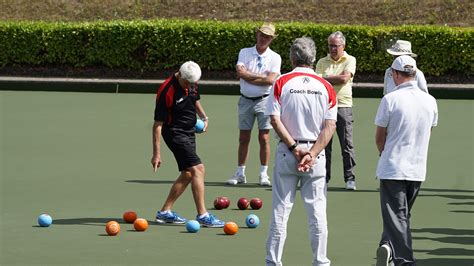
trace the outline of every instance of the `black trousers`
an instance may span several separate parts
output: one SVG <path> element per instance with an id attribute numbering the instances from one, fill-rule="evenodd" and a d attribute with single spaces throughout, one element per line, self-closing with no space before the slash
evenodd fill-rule
<path id="1" fill-rule="evenodd" d="M 344 173 L 343 175 L 345 183 L 350 180 L 355 180 L 354 168 L 356 164 L 355 159 L 355 154 L 353 142 L 353 116 L 351 107 L 339 107 L 338 110 L 336 126 L 336 130 L 339 140 L 343 162 L 343 167 Z M 331 165 L 332 147 L 332 143 L 333 137 L 325 148 L 326 162 L 326 183 L 331 179 Z"/>
<path id="2" fill-rule="evenodd" d="M 422 182 L 401 180 L 380 180 L 380 200 L 383 223 L 383 231 L 380 244 L 388 244 L 391 248 L 393 261 L 395 265 L 417 265 L 413 254 L 410 224 L 411 209 L 419 192 Z"/>

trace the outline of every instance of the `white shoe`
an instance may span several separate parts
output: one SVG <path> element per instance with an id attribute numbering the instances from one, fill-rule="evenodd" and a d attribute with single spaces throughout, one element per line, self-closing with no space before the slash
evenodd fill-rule
<path id="1" fill-rule="evenodd" d="M 271 186 L 271 183 L 267 174 L 261 174 L 259 177 L 259 184 L 262 186 Z"/>
<path id="2" fill-rule="evenodd" d="M 376 266 L 388 266 L 393 265 L 390 263 L 391 253 L 391 248 L 386 244 L 384 244 L 377 248 L 376 255 Z"/>
<path id="3" fill-rule="evenodd" d="M 236 173 L 229 179 L 228 179 L 226 183 L 230 185 L 236 185 L 242 183 L 247 183 L 245 175 L 239 175 Z"/>
<path id="4" fill-rule="evenodd" d="M 355 181 L 351 180 L 350 180 L 346 182 L 346 190 L 351 190 L 355 191 L 356 189 L 356 185 Z"/>

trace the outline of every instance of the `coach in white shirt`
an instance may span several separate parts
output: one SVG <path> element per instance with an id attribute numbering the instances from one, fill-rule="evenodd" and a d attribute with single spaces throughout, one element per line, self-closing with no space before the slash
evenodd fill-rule
<path id="1" fill-rule="evenodd" d="M 276 153 L 273 173 L 272 206 L 271 220 L 266 247 L 266 265 L 282 265 L 282 257 L 286 236 L 287 223 L 295 199 L 298 182 L 300 185 L 300 191 L 308 217 L 309 232 L 313 254 L 312 265 L 330 265 L 330 261 L 327 257 L 327 240 L 328 234 L 326 212 L 326 201 L 327 187 L 326 178 L 325 147 L 335 132 L 337 115 L 336 94 L 331 84 L 316 75 L 313 69 L 316 53 L 316 48 L 314 42 L 311 38 L 303 37 L 295 40 L 290 49 L 290 60 L 294 70 L 279 77 L 275 82 L 267 102 L 265 114 L 270 116 L 272 125 L 280 140 Z"/>
<path id="2" fill-rule="evenodd" d="M 413 253 L 410 226 L 410 212 L 420 189 L 421 182 L 425 181 L 428 149 L 432 126 L 437 126 L 438 114 L 436 101 L 434 97 L 420 90 L 414 78 L 417 72 L 416 61 L 408 55 L 402 55 L 395 59 L 391 67 L 394 82 L 397 86 L 394 91 L 386 95 L 382 99 L 375 118 L 376 130 L 376 145 L 380 154 L 380 158 L 377 166 L 376 175 L 380 182 L 380 192 L 381 210 L 383 221 L 383 231 L 379 247 L 377 251 L 377 266 L 390 264 L 392 259 L 395 265 L 415 265 L 416 263 Z"/>
<path id="3" fill-rule="evenodd" d="M 417 54 L 413 53 L 411 49 L 411 42 L 403 40 L 397 40 L 396 43 L 391 46 L 386 52 L 392 55 L 394 59 L 399 56 L 404 55 L 408 55 L 416 59 Z M 396 86 L 392 75 L 392 71 L 391 67 L 386 69 L 384 79 L 384 87 L 383 94 L 385 95 L 395 90 Z M 418 88 L 427 93 L 428 93 L 427 83 L 424 74 L 421 70 L 417 69 L 414 79 L 417 82 Z"/>

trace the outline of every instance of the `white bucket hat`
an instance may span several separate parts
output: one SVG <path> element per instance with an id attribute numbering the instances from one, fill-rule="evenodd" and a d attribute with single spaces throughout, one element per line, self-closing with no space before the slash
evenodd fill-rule
<path id="1" fill-rule="evenodd" d="M 409 55 L 413 57 L 414 57 L 418 56 L 414 53 L 412 53 L 411 46 L 411 42 L 403 40 L 397 40 L 395 44 L 393 44 L 388 50 L 387 48 L 387 53 L 398 56 L 401 55 Z"/>

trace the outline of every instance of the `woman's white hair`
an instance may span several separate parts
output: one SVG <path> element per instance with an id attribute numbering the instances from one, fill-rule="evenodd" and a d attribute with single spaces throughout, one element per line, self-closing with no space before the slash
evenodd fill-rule
<path id="1" fill-rule="evenodd" d="M 179 70 L 181 78 L 185 80 L 190 83 L 196 83 L 201 77 L 201 69 L 198 64 L 192 61 L 188 61 L 184 63 L 183 63 L 180 68 Z"/>

